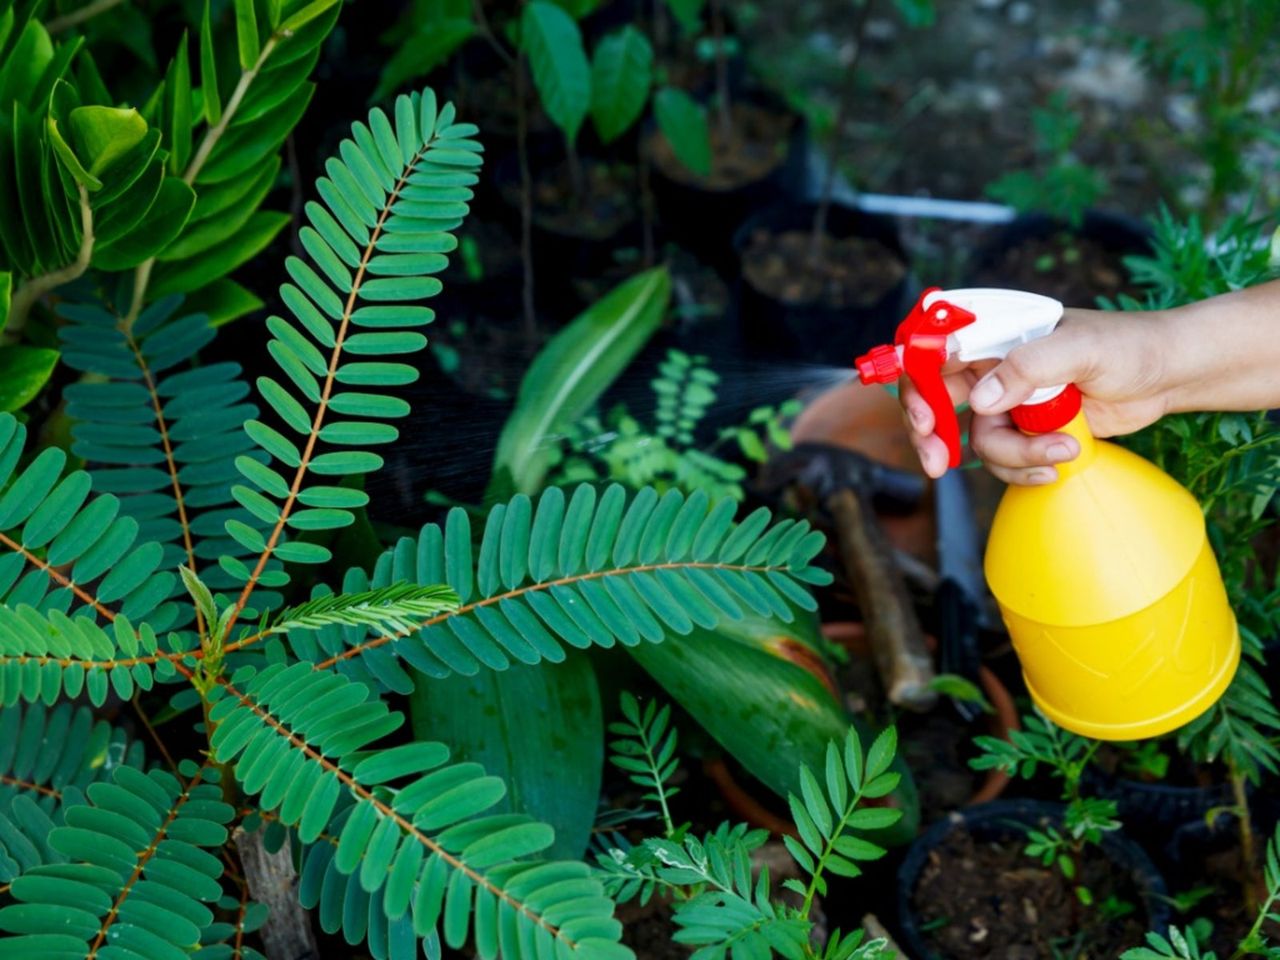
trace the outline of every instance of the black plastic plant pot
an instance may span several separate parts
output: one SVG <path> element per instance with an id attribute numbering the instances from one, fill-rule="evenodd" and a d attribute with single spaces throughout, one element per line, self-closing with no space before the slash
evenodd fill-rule
<path id="1" fill-rule="evenodd" d="M 1091 767 L 1084 776 L 1089 794 L 1116 801 L 1120 819 L 1135 836 L 1165 843 L 1171 832 L 1185 824 L 1201 821 L 1211 809 L 1233 805 L 1231 784 L 1224 782 L 1202 786 L 1149 782 L 1115 776 Z"/>
<path id="2" fill-rule="evenodd" d="M 645 147 L 651 163 L 650 181 L 659 221 L 666 236 L 729 277 L 734 267 L 733 239 L 740 225 L 753 213 L 800 191 L 804 183 L 808 134 L 806 122 L 775 97 L 762 92 L 743 92 L 734 101 L 739 118 L 745 113 L 762 124 L 777 123 L 776 136 L 768 141 L 756 140 L 753 147 L 740 147 L 735 137 L 737 157 L 728 162 L 718 157 L 712 179 L 697 176 L 680 163 L 655 127 L 648 128 Z M 708 109 L 715 139 L 717 122 L 714 107 Z M 753 159 L 745 161 L 749 150 Z"/>
<path id="3" fill-rule="evenodd" d="M 932 825 L 909 848 L 897 874 L 897 902 L 900 945 L 913 960 L 953 960 L 941 954 L 923 927 L 924 921 L 915 906 L 915 893 L 927 864 L 937 863 L 942 856 L 945 843 L 954 831 L 966 829 L 975 841 L 1023 843 L 1026 827 L 1041 829 L 1051 825 L 1061 827 L 1064 807 L 1060 804 L 1028 800 L 1002 800 L 965 808 Z M 1112 875 L 1130 878 L 1140 902 L 1138 922 L 1145 922 L 1146 930 L 1164 930 L 1171 918 L 1166 881 L 1141 846 L 1118 831 L 1104 835 L 1100 848 L 1113 868 Z M 1016 915 L 1023 916 L 1020 905 Z M 1037 863 L 1028 858 L 1028 866 Z"/>
<path id="4" fill-rule="evenodd" d="M 1163 850 L 1170 877 L 1175 885 L 1191 886 L 1205 882 L 1207 860 L 1234 850 L 1240 845 L 1239 819 L 1229 810 L 1218 812 L 1211 825 L 1204 816 L 1197 820 L 1185 822 L 1166 835 Z M 1275 798 L 1270 790 L 1260 789 L 1251 792 L 1249 803 L 1256 855 L 1261 861 L 1261 853 L 1280 818 L 1280 799 Z M 1227 858 L 1223 858 L 1223 863 L 1232 862 Z"/>
<path id="5" fill-rule="evenodd" d="M 535 197 L 546 197 L 542 202 L 534 201 L 531 244 L 539 297 L 550 294 L 556 302 L 546 302 L 547 309 L 555 311 L 561 299 L 570 304 L 573 278 L 599 275 L 615 265 L 615 250 L 640 247 L 644 239 L 638 200 L 638 175 L 633 165 L 617 164 L 590 155 L 578 158 L 586 176 L 616 187 L 613 197 L 592 197 L 577 211 L 561 200 L 548 196 L 548 184 L 565 176 L 566 150 L 562 138 L 554 135 L 533 140 L 529 148 L 529 163 Z M 503 200 L 504 218 L 516 232 L 520 229 L 521 179 L 518 154 L 511 152 L 498 161 L 491 172 L 495 191 Z"/>
<path id="6" fill-rule="evenodd" d="M 788 279 L 797 275 L 780 249 L 790 239 L 792 256 L 799 245 L 802 265 L 807 254 L 817 207 L 814 203 L 796 202 L 773 205 L 749 218 L 737 231 L 734 240 L 737 270 L 735 294 L 739 324 L 749 354 L 807 362 L 851 366 L 855 357 L 876 345 L 891 341 L 917 290 L 894 219 L 833 203 L 827 211 L 824 248 L 852 272 L 837 281 L 838 294 L 819 285 L 814 296 L 806 298 L 806 290 L 792 291 Z"/>
<path id="7" fill-rule="evenodd" d="M 1094 307 L 1098 296 L 1113 296 L 1130 288 L 1123 258 L 1132 255 L 1143 255 L 1151 253 L 1151 228 L 1143 221 L 1115 211 L 1089 210 L 1078 228 L 1041 214 L 1022 214 L 1003 227 L 992 240 L 977 251 L 970 267 L 970 285 L 1009 287 L 1043 293 L 1061 300 L 1068 306 Z M 1079 242 L 1067 246 L 1065 257 L 1055 250 L 1065 238 Z M 1070 260 L 1072 249 L 1079 259 Z"/>

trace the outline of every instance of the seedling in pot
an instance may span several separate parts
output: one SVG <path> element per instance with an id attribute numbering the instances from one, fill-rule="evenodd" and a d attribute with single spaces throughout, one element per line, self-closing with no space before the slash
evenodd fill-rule
<path id="1" fill-rule="evenodd" d="M 1023 716 L 1023 730 L 1009 730 L 1009 740 L 988 736 L 977 737 L 974 742 L 984 751 L 969 762 L 977 770 L 999 769 L 1010 775 L 1030 779 L 1043 767 L 1053 779 L 1061 781 L 1062 798 L 1066 805 L 1062 827 L 1026 828 L 1027 844 L 1024 851 L 1046 866 L 1055 866 L 1072 885 L 1078 902 L 1086 907 L 1094 905 L 1094 895 L 1081 881 L 1082 854 L 1087 846 L 1100 844 L 1104 834 L 1120 828 L 1115 801 L 1083 795 L 1082 776 L 1100 743 L 1067 732 L 1037 712 Z"/>
<path id="2" fill-rule="evenodd" d="M 829 743 L 822 777 L 803 765 L 799 771 L 800 796 L 791 795 L 788 802 L 800 837 L 783 839 L 801 874 L 781 885 L 800 901 L 798 906 L 776 896 L 767 866 L 756 869 L 750 853 L 765 844 L 766 832 L 727 823 L 699 838 L 686 826 L 676 827 L 668 810 L 678 769 L 676 732 L 670 725 L 670 707 L 642 706 L 629 694 L 622 695 L 623 721 L 609 728 L 619 738 L 613 742 L 611 760 L 646 792 L 644 800 L 658 805 L 664 829 L 661 837 L 649 837 L 634 847 L 609 842 L 596 854 L 608 891 L 622 903 L 637 898 L 644 904 L 656 895 L 671 900 L 676 928 L 672 941 L 696 947 L 693 958 L 768 957 L 775 952 L 788 960 L 887 960 L 888 943 L 884 938 L 866 939 L 865 930 L 833 931 L 824 944 L 817 940 L 812 915 L 817 898 L 827 892 L 827 876 L 857 877 L 860 863 L 880 859 L 885 850 L 855 833 L 893 826 L 902 814 L 894 808 L 865 806 L 865 801 L 891 794 L 899 776 L 889 770 L 896 748 L 896 734 L 891 727 L 879 735 L 866 753 L 852 728 L 842 742 Z"/>
<path id="3" fill-rule="evenodd" d="M 1252 924 L 1225 960 L 1244 960 L 1249 957 L 1260 957 L 1275 960 L 1280 957 L 1280 945 L 1272 944 L 1264 929 L 1267 925 L 1280 923 L 1280 916 L 1273 909 L 1280 896 L 1280 825 L 1272 836 L 1267 844 L 1263 874 L 1266 891 L 1265 897 L 1254 912 Z M 1215 951 L 1201 948 L 1208 942 L 1212 932 L 1212 924 L 1201 917 L 1184 928 L 1170 927 L 1166 935 L 1156 932 L 1147 933 L 1146 945 L 1129 950 L 1122 954 L 1120 960 L 1219 960 Z"/>

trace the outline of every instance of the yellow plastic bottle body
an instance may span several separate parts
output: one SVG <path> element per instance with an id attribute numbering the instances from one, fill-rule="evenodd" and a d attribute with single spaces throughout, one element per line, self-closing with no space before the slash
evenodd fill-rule
<path id="1" fill-rule="evenodd" d="M 1059 480 L 1045 486 L 1010 486 L 994 517 L 984 568 L 1019 657 L 1033 700 L 1055 723 L 1074 732 L 1099 739 L 1124 740 L 1157 736 L 1187 723 L 1212 705 L 1229 685 L 1240 659 L 1239 635 L 1198 504 L 1186 490 L 1149 462 L 1113 444 L 1094 440 L 1081 413 L 1063 429 L 1078 439 L 1082 455 L 1058 468 Z"/>

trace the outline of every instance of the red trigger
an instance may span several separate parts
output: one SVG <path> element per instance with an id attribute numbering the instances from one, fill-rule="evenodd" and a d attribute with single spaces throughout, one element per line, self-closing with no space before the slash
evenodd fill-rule
<path id="1" fill-rule="evenodd" d="M 959 424 L 941 373 L 947 358 L 947 340 L 950 334 L 974 322 L 975 313 L 939 298 L 926 308 L 924 301 L 941 288 L 932 287 L 923 291 L 910 312 L 896 330 L 895 346 L 879 345 L 854 361 L 862 383 L 893 383 L 905 372 L 935 414 L 936 431 L 948 446 L 950 467 L 959 466 L 961 456 Z"/>
<path id="2" fill-rule="evenodd" d="M 949 453 L 949 468 L 958 467 L 961 461 L 960 433 L 958 420 L 941 373 L 942 368 L 947 360 L 947 339 L 950 334 L 974 322 L 976 318 L 972 312 L 940 299 L 934 301 L 927 309 L 924 305 L 925 299 L 940 288 L 933 287 L 924 291 L 911 311 L 898 328 L 894 341 L 903 347 L 903 371 L 911 380 L 935 415 L 935 432 L 946 443 Z"/>

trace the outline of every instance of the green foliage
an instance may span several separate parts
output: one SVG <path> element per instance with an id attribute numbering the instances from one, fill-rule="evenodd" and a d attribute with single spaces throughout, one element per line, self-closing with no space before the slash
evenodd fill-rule
<path id="1" fill-rule="evenodd" d="M 1081 786 L 1083 774 L 1100 744 L 1064 730 L 1038 712 L 1022 717 L 1023 730 L 1010 730 L 1007 739 L 981 735 L 974 740 L 983 752 L 969 762 L 976 770 L 999 769 L 1011 776 L 1031 779 L 1043 768 L 1049 776 L 1061 782 L 1063 799 L 1066 803 L 1062 826 L 1065 833 L 1052 825 L 1042 829 L 1025 827 L 1028 843 L 1023 852 L 1038 859 L 1046 866 L 1056 865 L 1068 880 L 1075 881 L 1079 873 L 1079 856 L 1085 845 L 1100 843 L 1104 834 L 1120 828 L 1115 801 L 1083 796 Z M 1086 905 L 1093 904 L 1092 892 L 1081 883 L 1074 889 L 1079 900 Z"/>
<path id="2" fill-rule="evenodd" d="M 66 863 L 66 856 L 48 844 L 50 830 L 65 823 L 67 809 L 87 802 L 85 791 L 90 785 L 109 778 L 118 766 L 141 767 L 142 744 L 128 742 L 123 732 L 100 720 L 95 720 L 87 707 L 61 703 L 49 710 L 40 702 L 27 707 L 12 706 L 0 713 L 0 883 L 10 883 L 22 873 L 44 863 Z"/>
<path id="3" fill-rule="evenodd" d="M 546 113 L 570 142 L 574 141 L 592 105 L 592 71 L 583 44 L 581 31 L 574 19 L 561 7 L 549 0 L 533 0 L 524 7 L 521 22 L 521 44 L 528 57 L 530 69 Z"/>
<path id="4" fill-rule="evenodd" d="M 558 454 L 558 439 L 583 417 L 636 356 L 662 321 L 670 299 L 671 279 L 665 268 L 654 268 L 630 278 L 585 311 L 552 338 L 536 356 L 521 383 L 513 411 L 501 430 L 494 459 L 494 483 L 490 492 L 504 497 L 508 491 L 532 494 L 540 490 Z"/>
<path id="5" fill-rule="evenodd" d="M 40 347 L 33 347 L 20 344 L 0 346 L 0 412 L 14 412 L 24 407 L 34 399 L 46 384 L 56 367 L 59 357 L 58 351 Z M 0 314 L 0 323 L 4 320 Z"/>
<path id="6" fill-rule="evenodd" d="M 709 176 L 712 168 L 712 154 L 709 125 L 705 109 L 683 91 L 672 87 L 664 87 L 656 93 L 654 100 L 654 111 L 659 129 L 682 164 L 698 176 Z"/>
<path id="7" fill-rule="evenodd" d="M 259 467 L 264 459 L 241 426 L 259 413 L 237 363 L 227 361 L 184 370 L 188 358 L 213 341 L 216 331 L 204 314 L 180 314 L 180 297 L 164 297 L 144 309 L 128 332 L 121 328 L 120 318 L 97 304 L 63 304 L 58 311 L 68 321 L 60 330 L 65 364 L 93 376 L 66 387 L 65 396 L 72 421 L 73 453 L 85 459 L 95 489 L 111 496 L 121 521 L 129 521 L 141 540 L 163 546 L 159 569 L 172 570 L 180 564 L 213 564 L 223 556 L 242 562 L 250 553 L 224 532 L 228 520 L 260 529 L 265 525 L 235 503 L 232 492 L 237 457 L 252 456 Z M 172 627 L 190 626 L 195 613 L 176 581 L 166 598 L 177 601 Z M 210 567 L 203 576 L 212 589 L 231 589 L 237 582 L 224 567 Z M 170 472 L 179 470 L 183 483 L 176 489 Z"/>
<path id="8" fill-rule="evenodd" d="M 611 903 L 582 863 L 538 864 L 524 859 L 549 847 L 554 835 L 549 827 L 520 815 L 484 816 L 505 792 L 504 784 L 474 764 L 447 764 L 449 749 L 440 743 L 419 741 L 366 754 L 366 747 L 399 728 L 404 718 L 371 695 L 370 689 L 335 672 L 316 671 L 311 663 L 276 664 L 254 674 L 251 667 L 233 676 L 212 711 L 214 757 L 221 763 L 236 761 L 236 775 L 247 795 L 259 795 L 263 809 L 277 809 L 282 824 L 296 826 L 301 843 L 315 842 L 333 818 L 341 797 L 355 804 L 339 835 L 334 864 L 343 873 L 358 875 L 366 894 L 383 887 L 384 910 L 392 921 L 410 911 L 415 934 L 427 937 L 443 916 L 444 943 L 461 948 L 472 931 L 485 956 L 500 944 L 505 955 L 521 955 L 518 944 L 549 936 L 566 955 L 605 956 L 620 932 Z M 376 789 L 397 783 L 390 803 L 378 800 Z M 277 728 L 293 731 L 291 740 L 274 733 Z M 535 896 L 539 907 L 516 905 Z M 559 926 L 547 917 L 563 916 Z"/>
<path id="9" fill-rule="evenodd" d="M 1182 929 L 1170 927 L 1167 932 L 1167 937 L 1155 932 L 1149 932 L 1146 936 L 1147 945 L 1129 949 L 1122 954 L 1120 960 L 1218 960 L 1214 951 L 1201 950 L 1200 943 L 1207 938 L 1207 931 L 1203 930 L 1204 924 L 1201 922 Z"/>
<path id="10" fill-rule="evenodd" d="M 4 956 L 254 957 L 240 942 L 265 919 L 238 878 L 231 828 L 264 829 L 264 844 L 293 844 L 302 864 L 301 902 L 317 907 L 321 924 L 381 960 L 471 946 L 479 957 L 629 958 L 601 876 L 581 861 L 559 860 L 554 829 L 511 804 L 505 781 L 428 736 L 409 738 L 383 694 L 408 692 L 427 678 L 566 660 L 566 647 L 648 644 L 755 616 L 787 621 L 814 604 L 804 584 L 830 579 L 809 564 L 823 540 L 806 526 L 758 512 L 735 524 L 735 505 L 698 492 L 551 490 L 535 503 L 518 493 L 489 512 L 477 545 L 465 512 L 394 545 L 370 571 L 351 569 L 336 592 L 323 577 L 338 530 L 365 520 L 362 477 L 383 465 L 376 448 L 396 440 L 426 323 L 481 165 L 477 131 L 425 90 L 368 113 L 325 165 L 280 288 L 281 314 L 266 321 L 275 370 L 250 388 L 238 364 L 201 358 L 222 325 L 261 302 L 228 276 L 273 241 L 289 218 L 260 209 L 279 177 L 281 146 L 311 101 L 309 76 L 342 5 L 334 0 L 187 3 L 188 33 L 127 76 L 139 103 L 107 87 L 90 54 L 94 31 L 46 30 L 27 3 L 0 8 L 0 264 L 11 353 L 18 406 L 48 377 L 53 341 L 78 379 L 64 394 L 77 470 L 60 447 L 27 452 L 25 427 L 0 413 L 0 869 L 11 880 L 0 915 Z M 640 275 L 574 330 L 594 334 L 541 367 L 537 408 L 500 450 L 499 465 L 516 492 L 542 483 L 546 442 L 590 407 L 662 317 L 670 286 L 665 271 Z M 575 17 L 590 5 L 534 2 L 522 12 L 520 40 L 548 111 L 572 138 L 594 104 L 596 124 L 619 134 L 638 119 L 648 95 L 643 37 L 624 31 L 611 39 L 628 63 L 615 77 L 603 65 L 597 101 Z M 65 697 L 101 706 L 112 696 L 137 708 L 168 769 L 146 767 L 141 749 Z M 424 2 L 428 20 L 441 10 L 467 22 L 428 53 L 440 56 L 470 30 L 470 10 Z M 176 759 L 158 736 L 186 720 L 198 735 Z M 172 701 L 153 727 L 139 694 Z M 393 61 L 382 79 L 387 89 L 407 77 Z M 127 40 L 135 52 L 152 47 L 149 34 Z M 139 20 L 122 5 L 119 24 Z"/>
<path id="11" fill-rule="evenodd" d="M 894 6 L 908 26 L 914 28 L 926 28 L 934 25 L 937 17 L 936 8 L 933 0 L 894 0 Z"/>
<path id="12" fill-rule="evenodd" d="M 1105 191 L 1106 184 L 1098 172 L 1075 159 L 1072 150 L 1079 133 L 1080 119 L 1070 111 L 1065 95 L 1060 93 L 1051 97 L 1046 107 L 1033 109 L 1032 121 L 1039 170 L 1012 170 L 987 186 L 987 192 L 992 198 L 1010 205 L 1021 212 L 1043 213 L 1074 228 L 1080 228 L 1085 213 Z"/>
<path id="13" fill-rule="evenodd" d="M 1182 27 L 1136 38 L 1133 45 L 1149 66 L 1166 77 L 1173 88 L 1188 91 L 1194 99 L 1199 123 L 1182 138 L 1201 158 L 1211 174 L 1210 187 L 1203 199 L 1203 208 L 1210 217 L 1219 212 L 1232 193 L 1252 188 L 1246 158 L 1264 141 L 1275 139 L 1266 113 L 1250 102 L 1267 79 L 1266 65 L 1274 59 L 1280 12 L 1273 4 L 1251 0 L 1226 4 L 1208 0 L 1188 0 L 1183 6 L 1197 10 L 1197 21 Z"/>
<path id="14" fill-rule="evenodd" d="M 550 481 L 559 484 L 605 479 L 618 481 L 635 488 L 650 484 L 662 490 L 674 487 L 688 493 L 701 490 L 712 496 L 742 499 L 745 495 L 741 485 L 747 474 L 741 466 L 716 455 L 714 451 L 724 442 L 733 442 L 744 456 L 761 463 L 767 458 L 766 441 L 781 449 L 790 449 L 791 439 L 781 420 L 798 412 L 798 402 L 789 401 L 778 407 L 761 407 L 751 411 L 745 423 L 721 429 L 716 444 L 707 450 L 695 447 L 695 433 L 717 396 L 714 388 L 720 377 L 707 366 L 707 359 L 670 348 L 651 385 L 655 398 L 654 427 L 648 429 L 621 404 L 610 410 L 605 423 L 595 414 L 586 415 L 564 432 L 570 449 Z"/>
<path id="15" fill-rule="evenodd" d="M 1253 543 L 1274 521 L 1272 506 L 1280 478 L 1280 433 L 1264 412 L 1254 413 L 1193 413 L 1168 416 L 1126 440 L 1126 444 L 1161 467 L 1190 490 L 1204 508 L 1208 531 L 1238 623 L 1246 656 L 1224 698 L 1178 732 L 1178 745 L 1202 762 L 1222 758 L 1235 775 L 1257 783 L 1263 773 L 1280 770 L 1280 753 L 1273 742 L 1280 729 L 1280 715 L 1255 664 L 1261 659 L 1262 638 L 1271 637 L 1280 626 L 1280 598 L 1273 569 L 1258 556 Z M 1181 223 L 1165 208 L 1154 222 L 1153 256 L 1127 260 L 1134 280 L 1146 289 L 1142 303 L 1125 297 L 1112 307 L 1159 309 L 1174 307 L 1265 281 L 1275 275 L 1275 259 L 1261 224 L 1247 215 L 1231 217 L 1211 236 L 1206 236 L 1195 216 Z"/>
<path id="16" fill-rule="evenodd" d="M 26 428 L 8 413 L 0 416 L 0 555 L 0 596 L 6 607 L 2 615 L 18 619 L 24 609 L 37 620 L 95 610 L 102 604 L 121 602 L 125 617 L 146 618 L 158 630 L 168 629 L 178 612 L 165 602 L 177 579 L 161 566 L 162 550 L 155 542 L 139 541 L 137 522 L 120 514 L 119 500 L 110 493 L 90 498 L 91 478 L 83 471 L 62 472 L 67 457 L 59 448 L 50 448 L 33 457 L 25 468 L 17 469 L 26 442 Z M 73 626 L 49 636 L 30 630 L 0 631 L 6 654 L 0 661 L 0 681 L 8 691 L 35 683 L 37 664 L 23 665 L 8 659 L 18 649 L 34 656 L 86 656 L 84 644 L 94 645 L 91 639 L 81 640 Z M 70 647 L 62 646 L 64 632 Z M 69 567 L 68 576 L 57 572 Z"/>
<path id="17" fill-rule="evenodd" d="M 788 797 L 789 808 L 800 838 L 784 837 L 787 849 L 810 880 L 807 885 L 796 885 L 793 889 L 804 895 L 806 914 L 814 896 L 826 894 L 825 873 L 852 878 L 862 874 L 858 863 L 879 859 L 886 852 L 878 845 L 853 835 L 852 830 L 882 829 L 891 826 L 901 818 L 901 811 L 887 807 L 862 807 L 865 800 L 886 797 L 898 787 L 899 775 L 889 769 L 896 751 L 896 731 L 891 726 L 881 733 L 864 755 L 857 733 L 851 728 L 842 745 L 828 744 L 822 781 L 809 767 L 800 767 L 801 796 Z"/>
<path id="18" fill-rule="evenodd" d="M 456 759 L 479 763 L 491 774 L 503 777 L 509 791 L 498 809 L 533 815 L 555 828 L 555 840 L 547 855 L 557 858 L 581 858 L 589 845 L 602 784 L 605 760 L 604 727 L 599 686 L 590 655 L 571 649 L 562 663 L 531 665 L 517 664 L 503 671 L 482 670 L 470 676 L 458 673 L 444 679 L 430 678 L 413 671 L 414 688 L 410 701 L 410 719 L 415 736 L 448 742 Z"/>
<path id="19" fill-rule="evenodd" d="M 237 4 L 237 30 L 224 29 L 206 5 L 194 37 L 183 35 L 164 70 L 155 61 L 147 21 L 128 6 L 83 10 L 113 25 L 81 35 L 65 28 L 80 22 L 78 10 L 59 18 L 54 30 L 29 17 L 38 4 L 13 5 L 5 25 L 5 45 L 13 50 L 0 70 L 0 264 L 12 294 L 3 313 L 9 341 L 25 335 L 30 316 L 43 297 L 91 270 L 134 272 L 117 287 L 130 301 L 120 306 L 125 333 L 150 299 L 174 293 L 193 293 L 219 324 L 257 307 L 262 301 L 225 276 L 264 248 L 288 221 L 287 215 L 258 211 L 279 170 L 278 150 L 311 98 L 308 75 L 339 12 L 336 0 L 289 0 L 271 5 L 267 23 L 253 4 Z M 120 85 L 143 91 L 140 107 L 107 88 L 93 61 L 92 47 L 98 42 L 123 41 L 148 66 Z M 51 356 L 14 345 L 3 347 L 5 365 L 23 386 L 2 399 L 5 409 L 17 409 L 47 380 Z M 30 337 L 33 344 L 48 345 L 47 317 L 37 310 L 41 328 Z M 236 52 L 253 55 L 238 74 L 231 70 Z"/>
<path id="20" fill-rule="evenodd" d="M 596 130 L 603 142 L 610 143 L 627 131 L 640 117 L 649 99 L 653 69 L 653 49 L 647 38 L 633 26 L 629 25 L 603 38 L 597 45 L 592 56 L 592 94 L 590 112 Z"/>
<path id="21" fill-rule="evenodd" d="M 1231 954 L 1229 960 L 1241 960 L 1248 957 L 1261 957 L 1273 960 L 1280 956 L 1280 946 L 1272 944 L 1265 931 L 1270 926 L 1280 922 L 1280 914 L 1273 909 L 1280 898 L 1280 825 L 1266 844 L 1263 872 L 1266 896 L 1258 907 L 1252 923 Z M 1201 949 L 1201 945 L 1208 941 L 1211 925 L 1206 919 L 1198 919 L 1183 930 L 1171 926 L 1165 937 L 1156 932 L 1149 932 L 1146 937 L 1147 945 L 1129 950 L 1122 954 L 1120 960 L 1217 960 L 1217 956 L 1213 951 Z"/>
<path id="22" fill-rule="evenodd" d="M 438 585 L 421 586 L 400 583 L 379 589 L 335 595 L 319 595 L 307 602 L 280 612 L 265 633 L 288 634 L 294 631 L 315 630 L 331 626 L 363 628 L 388 638 L 415 628 L 417 624 L 443 613 L 456 611 L 459 603 L 458 598 L 449 587 Z"/>
<path id="23" fill-rule="evenodd" d="M 271 316 L 266 323 L 274 338 L 267 344 L 285 379 L 259 378 L 259 394 L 286 427 L 286 433 L 252 418 L 244 429 L 278 467 L 242 456 L 235 463 L 252 486 L 233 486 L 233 497 L 272 532 L 265 538 L 259 529 L 243 522 L 227 522 L 227 532 L 247 551 L 293 563 L 314 564 L 330 560 L 330 551 L 322 545 L 284 538 L 285 531 L 331 530 L 352 523 L 351 509 L 366 502 L 362 492 L 302 482 L 308 473 L 325 477 L 355 476 L 379 469 L 383 458 L 365 447 L 394 442 L 399 431 L 387 421 L 407 415 L 408 404 L 384 391 L 417 380 L 417 371 L 399 358 L 422 350 L 427 338 L 415 330 L 433 320 L 433 310 L 417 303 L 442 289 L 434 274 L 446 266 L 445 253 L 457 245 L 450 232 L 462 222 L 480 161 L 474 125 L 454 123 L 451 104 L 439 109 L 431 91 L 397 100 L 394 126 L 380 109 L 370 112 L 368 126 L 358 123 L 317 187 L 326 204 L 307 204 L 308 225 L 299 232 L 311 262 L 290 256 L 285 265 L 293 281 L 280 289 L 293 321 Z M 241 562 L 223 565 L 236 581 L 250 585 L 256 574 Z M 315 453 L 316 439 L 333 449 Z M 293 470 L 292 482 L 278 470 Z"/>
<path id="24" fill-rule="evenodd" d="M 680 791 L 670 783 L 679 765 L 676 753 L 678 739 L 676 730 L 670 724 L 670 704 L 658 708 L 656 701 L 650 701 L 642 711 L 634 695 L 623 693 L 620 706 L 624 721 L 610 724 L 608 731 L 619 738 L 610 743 L 611 751 L 610 762 L 627 773 L 629 780 L 646 791 L 641 799 L 658 804 L 664 825 L 664 836 L 669 839 L 678 834 L 670 814 L 669 801 Z"/>
<path id="25" fill-rule="evenodd" d="M 145 774 L 130 766 L 117 767 L 110 781 L 88 786 L 88 802 L 67 808 L 64 823 L 48 832 L 47 845 L 67 860 L 33 867 L 14 880 L 9 892 L 15 902 L 0 908 L 0 929 L 11 935 L 4 940 L 5 955 L 16 960 L 96 954 L 105 944 L 150 960 L 191 951 L 214 916 L 205 904 L 221 897 L 222 860 L 209 851 L 223 845 L 235 810 L 223 801 L 218 783 L 203 781 L 207 768 L 196 767 L 181 780 L 159 769 Z"/>
<path id="26" fill-rule="evenodd" d="M 384 65 L 371 100 L 381 101 L 408 83 L 421 79 L 445 61 L 477 32 L 472 0 L 414 0 L 406 9 L 396 24 L 383 38 L 383 42 L 396 48 Z"/>
<path id="27" fill-rule="evenodd" d="M 783 838 L 787 848 L 808 881 L 788 880 L 783 886 L 804 898 L 799 907 L 776 901 L 767 866 L 756 869 L 750 854 L 765 840 L 762 832 L 726 824 L 702 838 L 668 827 L 666 835 L 629 848 L 612 847 L 597 858 L 619 898 L 650 897 L 658 888 L 672 894 L 677 930 L 672 940 L 698 948 L 692 955 L 699 960 L 721 960 L 727 956 L 766 959 L 776 954 L 790 960 L 818 957 L 828 960 L 867 960 L 882 956 L 886 940 L 864 941 L 861 929 L 846 936 L 836 929 L 820 952 L 811 944 L 815 896 L 825 894 L 827 873 L 851 878 L 860 874 L 858 863 L 882 858 L 885 849 L 857 835 L 856 831 L 884 829 L 902 817 L 897 809 L 867 806 L 864 801 L 886 796 L 896 788 L 899 776 L 889 770 L 896 750 L 896 734 L 891 727 L 882 733 L 865 753 L 856 732 L 851 729 L 842 740 L 827 743 L 822 780 L 803 764 L 799 770 L 802 797 L 790 796 L 789 802 L 801 839 Z M 635 718 L 630 727 L 633 737 L 665 712 L 651 709 L 641 716 L 633 701 L 624 700 L 624 709 Z M 666 776 L 654 766 L 646 779 L 661 785 Z M 643 763 L 636 764 L 635 772 L 644 778 Z M 632 748 L 622 757 L 635 758 Z M 635 746 L 641 739 L 623 741 Z"/>
<path id="28" fill-rule="evenodd" d="M 407 693 L 413 686 L 399 659 L 431 678 L 565 659 L 563 644 L 579 649 L 661 642 L 669 633 L 688 634 L 697 626 L 709 629 L 752 613 L 787 621 L 793 619 L 792 603 L 811 610 L 814 601 L 800 583 L 827 583 L 830 575 L 808 564 L 824 539 L 804 522 L 785 520 L 773 524 L 765 507 L 734 524 L 734 501 L 711 503 L 707 495 L 643 489 L 628 502 L 624 488 L 615 484 L 598 495 L 593 487 L 582 484 L 568 498 L 560 488 L 548 488 L 535 505 L 523 494 L 490 509 L 476 553 L 469 514 L 459 507 L 450 511 L 444 527 L 428 523 L 416 538 L 405 538 L 380 558 L 370 579 L 360 570 L 347 576 L 344 591 L 384 587 L 395 577 L 417 583 L 447 583 L 462 603 L 456 611 L 440 613 L 414 632 L 370 639 L 365 632 L 333 628 L 289 636 L 295 652 L 304 659 L 331 662 L 393 690 Z"/>

